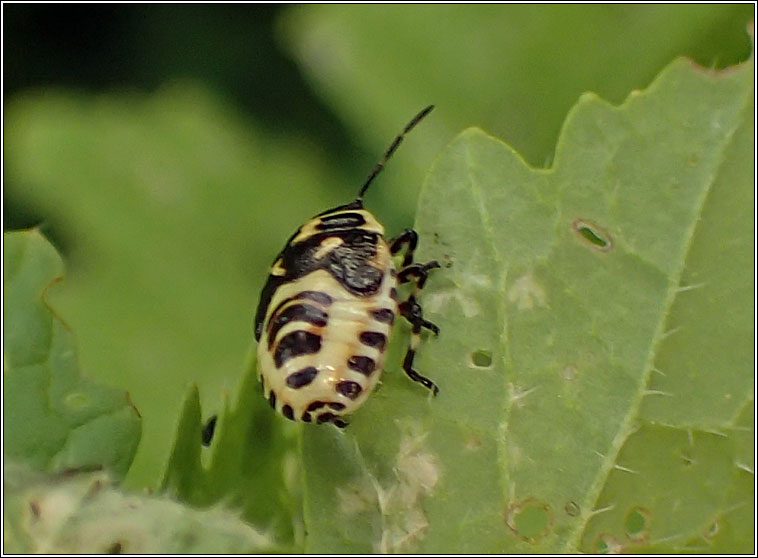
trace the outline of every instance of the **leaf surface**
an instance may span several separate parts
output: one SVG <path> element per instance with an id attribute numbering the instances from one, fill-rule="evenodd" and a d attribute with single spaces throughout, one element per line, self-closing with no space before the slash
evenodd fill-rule
<path id="1" fill-rule="evenodd" d="M 5 456 L 41 470 L 56 471 L 81 468 L 105 468 L 118 478 L 125 474 L 132 461 L 140 437 L 141 425 L 140 416 L 124 391 L 102 385 L 80 375 L 71 332 L 47 305 L 45 298 L 49 286 L 63 277 L 63 263 L 53 247 L 35 230 L 4 234 L 4 317 L 3 427 Z"/>
<path id="2" fill-rule="evenodd" d="M 332 190 L 341 183 L 339 171 L 320 159 L 320 150 L 300 138 L 265 136 L 255 125 L 199 85 L 179 81 L 150 94 L 79 95 L 64 91 L 31 92 L 13 99 L 7 109 L 6 193 L 38 208 L 61 233 L 69 251 L 69 280 L 53 294 L 51 302 L 78 332 L 83 366 L 111 385 L 126 388 L 146 418 L 143 437 L 126 483 L 141 488 L 160 484 L 188 385 L 197 384 L 205 410 L 218 413 L 226 394 L 240 384 L 245 354 L 253 340 L 252 323 L 258 296 L 271 261 L 293 230 L 317 211 L 344 201 Z"/>
<path id="3" fill-rule="evenodd" d="M 372 194 L 375 204 L 392 212 L 405 211 L 406 220 L 396 226 L 408 226 L 428 160 L 442 149 L 447 141 L 464 128 L 475 124 L 512 145 L 532 165 L 541 166 L 551 159 L 566 114 L 583 91 L 593 91 L 614 103 L 620 103 L 632 89 L 645 87 L 672 58 L 685 55 L 706 66 L 726 67 L 748 57 L 751 45 L 743 30 L 754 15 L 747 5 L 461 5 L 301 5 L 283 14 L 282 39 L 317 91 L 354 132 L 379 153 L 413 111 L 434 102 L 439 108 L 424 125 L 423 141 L 408 141 L 404 149 L 415 155 L 393 161 L 393 174 L 402 177 L 403 188 L 379 188 Z"/>
<path id="4" fill-rule="evenodd" d="M 463 132 L 443 152 L 427 177 L 418 206 L 419 262 L 437 258 L 442 264 L 421 295 L 427 317 L 440 326 L 441 334 L 421 347 L 416 367 L 439 383 L 442 392 L 432 400 L 398 370 L 405 335 L 398 334 L 383 385 L 358 414 L 345 434 L 330 428 L 303 430 L 307 550 L 332 553 L 343 547 L 353 552 L 532 552 L 681 551 L 698 543 L 701 551 L 748 551 L 753 525 L 748 510 L 754 497 L 744 489 L 751 477 L 753 385 L 751 293 L 753 199 L 752 61 L 722 72 L 706 71 L 681 58 L 668 66 L 650 86 L 615 107 L 588 93 L 569 113 L 550 170 L 533 170 L 508 146 L 475 128 Z"/>
<path id="5" fill-rule="evenodd" d="M 191 389 L 185 401 L 174 445 L 163 482 L 163 490 L 183 502 L 200 507 L 209 507 L 218 503 L 235 510 L 249 523 L 266 532 L 282 548 L 294 552 L 302 545 L 302 532 L 300 472 L 297 454 L 297 427 L 273 413 L 266 399 L 262 397 L 253 362 L 238 392 L 239 396 L 235 405 L 225 404 L 216 422 L 210 450 L 201 448 L 203 422 L 197 388 Z M 201 455 L 209 451 L 212 455 Z"/>

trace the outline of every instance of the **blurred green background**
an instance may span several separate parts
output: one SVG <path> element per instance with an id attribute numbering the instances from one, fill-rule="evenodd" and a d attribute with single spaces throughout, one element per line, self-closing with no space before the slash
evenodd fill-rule
<path id="1" fill-rule="evenodd" d="M 252 319 L 268 265 L 294 228 L 314 213 L 350 200 L 381 153 L 410 117 L 430 102 L 438 107 L 409 137 L 366 199 L 391 233 L 412 223 L 418 188 L 436 153 L 463 129 L 474 124 L 512 144 L 532 166 L 548 166 L 566 113 L 583 91 L 594 91 L 612 103 L 620 103 L 633 89 L 644 88 L 671 59 L 685 54 L 704 66 L 721 68 L 746 59 L 751 49 L 746 27 L 753 17 L 754 5 L 556 5 L 550 6 L 460 5 L 87 5 L 3 4 L 5 112 L 4 229 L 40 226 L 65 255 L 68 279 L 50 292 L 52 304 L 74 331 L 84 374 L 128 390 L 143 417 L 143 440 L 127 481 L 133 486 L 156 486 L 168 455 L 186 387 L 197 382 L 206 414 L 219 410 L 225 396 L 234 397 L 252 340 Z"/>

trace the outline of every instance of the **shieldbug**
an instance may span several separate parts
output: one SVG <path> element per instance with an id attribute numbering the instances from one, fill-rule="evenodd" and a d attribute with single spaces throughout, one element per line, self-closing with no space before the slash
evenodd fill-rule
<path id="1" fill-rule="evenodd" d="M 385 239 L 383 226 L 363 205 L 363 196 L 408 132 L 435 107 L 429 106 L 417 114 L 394 140 L 369 175 L 353 201 L 318 214 L 295 231 L 274 261 L 261 294 L 255 320 L 255 336 L 257 340 L 258 373 L 264 395 L 275 409 L 291 420 L 346 426 L 345 418 L 361 406 L 377 384 L 383 367 L 386 347 L 397 313 L 407 319 L 412 327 L 410 344 L 403 362 L 403 369 L 410 378 L 437 394 L 437 384 L 414 369 L 413 363 L 422 328 L 438 334 L 438 327 L 425 319 L 416 295 L 423 288 L 430 270 L 441 266 L 436 260 L 421 264 L 412 261 L 419 235 L 412 229 L 406 229 L 393 239 Z M 412 291 L 406 300 L 399 300 L 397 285 L 412 282 Z M 396 269 L 392 258 L 404 250 L 402 265 Z"/>

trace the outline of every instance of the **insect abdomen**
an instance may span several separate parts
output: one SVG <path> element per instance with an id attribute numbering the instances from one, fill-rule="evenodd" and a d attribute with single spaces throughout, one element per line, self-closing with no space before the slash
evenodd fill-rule
<path id="1" fill-rule="evenodd" d="M 363 403 L 378 381 L 383 367 L 386 347 L 392 330 L 397 304 L 393 297 L 394 268 L 389 261 L 378 293 L 365 297 L 350 293 L 328 271 L 321 269 L 312 272 L 299 279 L 280 286 L 272 300 L 272 309 L 265 322 L 258 348 L 259 368 L 265 395 L 274 408 L 290 419 L 308 422 L 332 422 L 338 426 L 346 424 L 339 418 L 353 412 Z M 387 251 L 386 245 L 382 240 L 380 249 Z"/>

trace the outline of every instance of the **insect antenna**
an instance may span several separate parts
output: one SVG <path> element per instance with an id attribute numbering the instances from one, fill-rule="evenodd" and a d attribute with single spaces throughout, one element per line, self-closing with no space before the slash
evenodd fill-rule
<path id="1" fill-rule="evenodd" d="M 405 135 L 419 123 L 434 107 L 434 105 L 430 105 L 417 114 L 405 127 L 401 133 L 396 137 L 381 159 L 375 166 L 369 175 L 366 181 L 359 191 L 356 201 L 362 201 L 363 196 L 370 185 L 384 167 L 388 160 L 403 140 Z"/>

